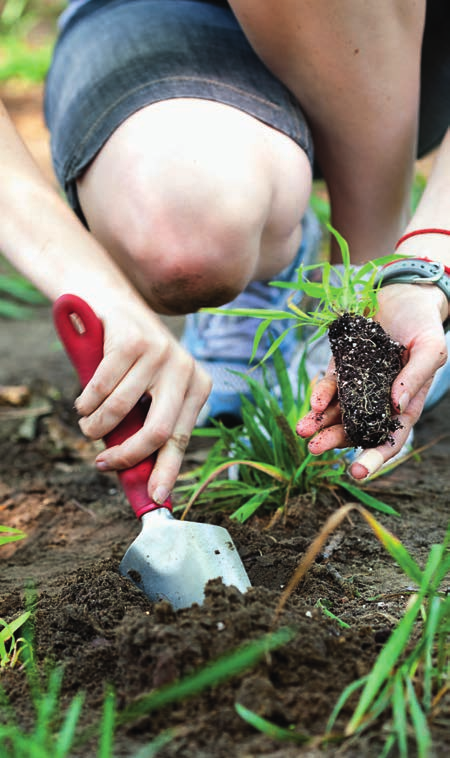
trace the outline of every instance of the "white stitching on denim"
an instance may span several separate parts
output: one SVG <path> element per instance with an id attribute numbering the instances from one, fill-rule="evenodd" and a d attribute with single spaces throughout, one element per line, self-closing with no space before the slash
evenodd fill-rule
<path id="1" fill-rule="evenodd" d="M 70 181 L 69 176 L 73 167 L 77 162 L 82 149 L 99 123 L 121 102 L 126 99 L 131 95 L 140 91 L 151 85 L 155 85 L 162 82 L 191 81 L 210 84 L 222 88 L 228 89 L 271 108 L 282 112 L 283 108 L 267 99 L 257 96 L 245 90 L 218 80 L 210 79 L 203 77 L 184 76 L 176 77 L 171 76 L 158 79 L 152 79 L 130 90 L 111 104 L 96 120 L 85 135 L 82 141 L 78 144 L 78 148 L 67 167 L 67 172 L 68 176 L 66 181 Z M 195 94 L 191 97 L 195 98 Z"/>

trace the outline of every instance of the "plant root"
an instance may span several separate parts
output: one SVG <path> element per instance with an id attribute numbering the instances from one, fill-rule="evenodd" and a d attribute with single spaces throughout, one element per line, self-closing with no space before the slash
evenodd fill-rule
<path id="1" fill-rule="evenodd" d="M 349 439 L 355 447 L 370 448 L 389 442 L 393 443 L 392 433 L 401 427 L 399 420 L 394 416 L 391 401 L 391 386 L 402 367 L 401 356 L 405 348 L 391 338 L 378 322 L 360 315 L 345 313 L 329 326 L 329 339 L 336 366 L 338 394 L 344 428 Z"/>

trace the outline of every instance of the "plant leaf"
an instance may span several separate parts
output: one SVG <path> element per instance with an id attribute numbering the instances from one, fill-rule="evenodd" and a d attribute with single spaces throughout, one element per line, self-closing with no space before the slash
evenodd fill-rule
<path id="1" fill-rule="evenodd" d="M 366 492 L 362 489 L 353 485 L 343 479 L 339 482 L 339 486 L 346 490 L 354 497 L 366 505 L 386 514 L 396 516 L 401 516 L 395 509 Z"/>
<path id="2" fill-rule="evenodd" d="M 294 742 L 298 744 L 304 744 L 309 742 L 313 739 L 310 736 L 279 727 L 271 722 L 255 713 L 239 703 L 235 703 L 235 709 L 241 718 L 256 729 L 272 739 L 283 741 L 287 741 Z"/>

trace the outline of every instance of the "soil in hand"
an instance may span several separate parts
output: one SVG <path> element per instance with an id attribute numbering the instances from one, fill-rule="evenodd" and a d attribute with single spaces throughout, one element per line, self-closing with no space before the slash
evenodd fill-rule
<path id="1" fill-rule="evenodd" d="M 392 435 L 401 425 L 393 413 L 391 402 L 391 387 L 402 366 L 401 357 L 404 349 L 387 334 L 379 323 L 360 315 L 355 316 L 346 313 L 333 321 L 329 328 L 329 337 L 331 349 L 335 360 L 338 394 L 344 428 L 349 439 L 355 447 L 371 448 L 392 440 Z"/>

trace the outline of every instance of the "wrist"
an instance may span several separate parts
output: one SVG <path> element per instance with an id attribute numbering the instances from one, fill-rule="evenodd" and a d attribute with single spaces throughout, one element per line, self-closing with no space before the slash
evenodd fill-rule
<path id="1" fill-rule="evenodd" d="M 446 268 L 450 270 L 450 229 L 433 227 L 426 227 L 411 230 L 403 235 L 398 241 L 395 246 L 395 251 L 404 256 L 410 258 L 416 258 L 443 263 Z M 445 273 L 450 273 L 447 269 Z"/>
<path id="2" fill-rule="evenodd" d="M 436 297 L 443 322 L 443 326 L 446 331 L 450 328 L 449 308 L 450 300 L 450 267 L 439 261 L 432 261 L 427 258 L 406 258 L 387 263 L 378 273 L 373 283 L 382 287 L 397 284 L 418 285 L 422 287 L 432 288 L 433 295 Z"/>

